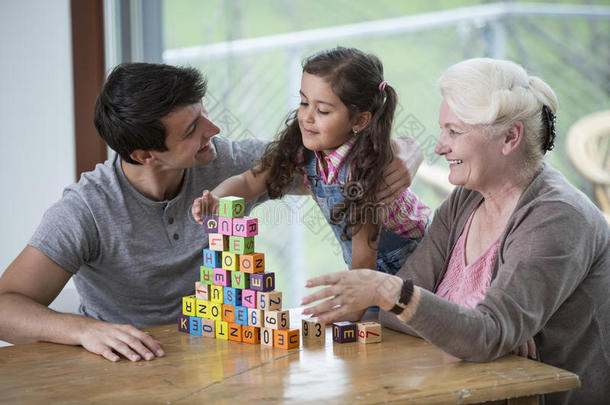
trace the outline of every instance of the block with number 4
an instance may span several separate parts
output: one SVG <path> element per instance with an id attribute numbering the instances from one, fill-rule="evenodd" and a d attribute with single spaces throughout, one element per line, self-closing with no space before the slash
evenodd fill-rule
<path id="1" fill-rule="evenodd" d="M 381 342 L 382 338 L 382 333 L 380 324 L 376 322 L 362 322 L 357 324 L 358 330 L 358 341 L 362 343 L 376 343 Z"/>

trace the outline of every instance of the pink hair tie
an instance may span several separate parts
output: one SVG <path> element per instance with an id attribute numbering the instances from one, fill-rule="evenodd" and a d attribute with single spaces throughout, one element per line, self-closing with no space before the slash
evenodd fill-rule
<path id="1" fill-rule="evenodd" d="M 387 81 L 383 80 L 379 85 L 378 87 L 381 92 L 383 92 L 384 91 L 387 84 Z"/>

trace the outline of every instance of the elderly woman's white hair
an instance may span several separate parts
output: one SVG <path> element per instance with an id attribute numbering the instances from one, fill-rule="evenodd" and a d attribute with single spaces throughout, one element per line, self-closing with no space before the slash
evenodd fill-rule
<path id="1" fill-rule="evenodd" d="M 484 58 L 474 58 L 457 63 L 446 70 L 439 80 L 439 86 L 443 96 L 454 113 L 467 124 L 484 126 L 491 136 L 502 133 L 510 128 L 514 122 L 521 121 L 523 124 L 523 136 L 525 156 L 529 167 L 537 167 L 548 147 L 551 122 L 558 107 L 558 102 L 554 91 L 541 79 L 535 76 L 531 76 L 519 65 L 509 61 Z M 543 111 L 544 105 L 554 115 L 550 116 Z"/>

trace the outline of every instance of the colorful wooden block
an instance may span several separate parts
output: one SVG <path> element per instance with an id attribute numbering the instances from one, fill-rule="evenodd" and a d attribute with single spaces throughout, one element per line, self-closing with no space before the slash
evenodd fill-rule
<path id="1" fill-rule="evenodd" d="M 178 331 L 186 333 L 190 333 L 190 316 L 181 314 L 178 317 Z"/>
<path id="2" fill-rule="evenodd" d="M 264 292 L 273 291 L 275 288 L 275 275 L 272 271 L 267 273 L 255 273 L 250 275 L 250 289 Z"/>
<path id="3" fill-rule="evenodd" d="M 219 217 L 218 220 L 218 233 L 221 234 L 229 236 L 232 234 L 232 223 L 233 219 L 232 218 L 224 217 Z"/>
<path id="4" fill-rule="evenodd" d="M 215 324 L 215 334 L 217 339 L 228 340 L 228 323 L 223 321 L 216 321 Z"/>
<path id="5" fill-rule="evenodd" d="M 226 270 L 234 271 L 238 271 L 239 269 L 239 255 L 224 251 L 226 252 L 222 252 L 222 268 Z"/>
<path id="6" fill-rule="evenodd" d="M 248 308 L 242 306 L 239 306 L 235 307 L 235 323 L 236 323 L 243 325 L 248 325 Z"/>
<path id="7" fill-rule="evenodd" d="M 365 344 L 372 343 L 376 343 L 381 342 L 382 338 L 382 334 L 381 325 L 376 322 L 362 322 L 357 324 L 358 332 L 358 341 Z"/>
<path id="8" fill-rule="evenodd" d="M 223 294 L 224 287 L 222 286 L 213 285 L 211 286 L 210 287 L 210 302 L 220 304 L 224 303 Z"/>
<path id="9" fill-rule="evenodd" d="M 202 218 L 204 230 L 207 233 L 217 233 L 218 227 L 218 216 L 216 215 L 203 215 Z"/>
<path id="10" fill-rule="evenodd" d="M 242 301 L 241 305 L 248 308 L 257 308 L 257 291 L 249 289 L 240 290 L 242 291 Z"/>
<path id="11" fill-rule="evenodd" d="M 217 233 L 213 233 L 208 235 L 208 241 L 209 249 L 211 250 L 220 252 L 228 250 L 229 246 L 229 236 Z"/>
<path id="12" fill-rule="evenodd" d="M 229 236 L 229 252 L 236 254 L 249 254 L 254 252 L 254 237 Z"/>
<path id="13" fill-rule="evenodd" d="M 248 308 L 248 318 L 247 322 L 249 326 L 263 327 L 264 325 L 264 311 L 257 309 L 252 308 Z"/>
<path id="14" fill-rule="evenodd" d="M 240 271 L 234 271 L 229 273 L 231 273 L 231 286 L 234 288 L 242 290 L 244 289 L 248 289 L 249 287 L 249 279 L 250 275 L 246 273 L 244 273 Z"/>
<path id="15" fill-rule="evenodd" d="M 304 339 L 308 339 L 325 340 L 325 334 L 326 336 L 325 329 L 326 325 L 322 323 L 316 322 L 315 320 L 307 319 L 302 319 L 302 334 Z"/>
<path id="16" fill-rule="evenodd" d="M 209 295 L 210 287 L 208 284 L 204 284 L 198 281 L 195 284 L 195 294 L 197 299 L 200 300 L 209 300 Z"/>
<path id="17" fill-rule="evenodd" d="M 290 324 L 289 315 L 288 309 L 283 311 L 264 311 L 264 327 L 272 329 L 285 329 L 289 328 Z"/>
<path id="18" fill-rule="evenodd" d="M 259 292 L 257 302 L 257 308 L 263 310 L 278 310 L 278 311 L 282 309 L 282 292 L 278 291 L 274 291 L 270 292 Z"/>
<path id="19" fill-rule="evenodd" d="M 224 303 L 227 304 L 234 306 L 241 306 L 242 304 L 242 290 L 231 287 L 224 287 Z"/>
<path id="20" fill-rule="evenodd" d="M 221 268 L 215 268 L 213 271 L 213 284 L 217 286 L 230 287 L 231 285 L 231 271 Z"/>
<path id="21" fill-rule="evenodd" d="M 243 216 L 245 217 L 239 218 L 233 218 L 233 235 L 237 236 L 250 237 L 258 235 L 258 218 Z"/>
<path id="22" fill-rule="evenodd" d="M 245 213 L 245 201 L 243 198 L 232 196 L 224 197 L 219 199 L 219 209 L 218 214 L 222 217 L 236 218 L 243 217 Z"/>
<path id="23" fill-rule="evenodd" d="M 260 273 L 264 272 L 265 266 L 264 253 L 252 253 L 250 254 L 244 254 L 239 256 L 240 262 L 240 271 L 247 273 Z"/>
<path id="24" fill-rule="evenodd" d="M 235 322 L 235 306 L 226 304 L 222 304 L 222 320 L 226 322 L 233 323 Z"/>
<path id="25" fill-rule="evenodd" d="M 189 322 L 189 333 L 195 335 L 201 335 L 201 318 L 196 316 L 191 316 Z"/>
<path id="26" fill-rule="evenodd" d="M 261 345 L 273 347 L 273 336 L 274 338 L 273 329 L 268 328 L 264 327 L 260 329 L 261 336 L 260 337 L 261 341 Z"/>
<path id="27" fill-rule="evenodd" d="M 182 314 L 185 315 L 191 316 L 195 316 L 196 306 L 196 296 L 194 295 L 189 295 L 191 296 L 187 296 L 183 297 L 182 302 Z"/>
<path id="28" fill-rule="evenodd" d="M 200 266 L 200 282 L 204 284 L 211 285 L 213 284 L 213 268 L 209 268 L 204 266 Z"/>
<path id="29" fill-rule="evenodd" d="M 340 343 L 355 342 L 357 339 L 357 325 L 352 322 L 342 321 L 344 322 L 337 322 L 333 323 L 333 341 Z"/>
<path id="30" fill-rule="evenodd" d="M 242 325 L 242 340 L 244 343 L 259 344 L 260 344 L 260 327 Z"/>
<path id="31" fill-rule="evenodd" d="M 216 321 L 221 321 L 222 319 L 222 304 L 210 302 L 209 307 L 209 319 L 215 320 Z"/>
<path id="32" fill-rule="evenodd" d="M 204 317 L 201 321 L 202 325 L 202 336 L 207 337 L 215 338 L 215 323 L 216 321 L 209 319 L 205 319 Z"/>
<path id="33" fill-rule="evenodd" d="M 288 330 L 286 329 L 281 330 L 273 330 L 274 338 L 274 347 L 285 349 L 290 349 L 299 347 L 300 342 L 298 329 Z"/>
<path id="34" fill-rule="evenodd" d="M 202 318 L 210 318 L 210 301 L 197 299 L 196 302 L 196 309 L 195 316 Z"/>
<path id="35" fill-rule="evenodd" d="M 204 250 L 203 248 L 203 266 L 210 268 L 216 268 L 221 267 L 221 252 L 219 252 L 205 248 Z"/>
<path id="36" fill-rule="evenodd" d="M 232 323 L 228 323 L 228 339 L 232 341 L 241 342 L 242 340 L 242 325 L 240 324 Z"/>

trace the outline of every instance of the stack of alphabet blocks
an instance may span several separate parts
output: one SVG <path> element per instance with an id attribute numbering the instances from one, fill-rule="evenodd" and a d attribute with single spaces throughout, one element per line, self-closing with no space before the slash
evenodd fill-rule
<path id="1" fill-rule="evenodd" d="M 289 310 L 282 310 L 282 292 L 275 290 L 275 273 L 265 271 L 265 258 L 263 253 L 254 252 L 254 238 L 258 233 L 258 218 L 244 217 L 245 209 L 244 199 L 237 197 L 220 198 L 218 215 L 203 216 L 204 227 L 209 236 L 209 247 L 203 250 L 203 264 L 200 269 L 200 280 L 195 283 L 195 295 L 182 297 L 182 312 L 178 320 L 179 330 L 187 333 L 220 339 L 270 346 L 287 349 L 300 346 L 299 329 L 290 330 Z"/>

